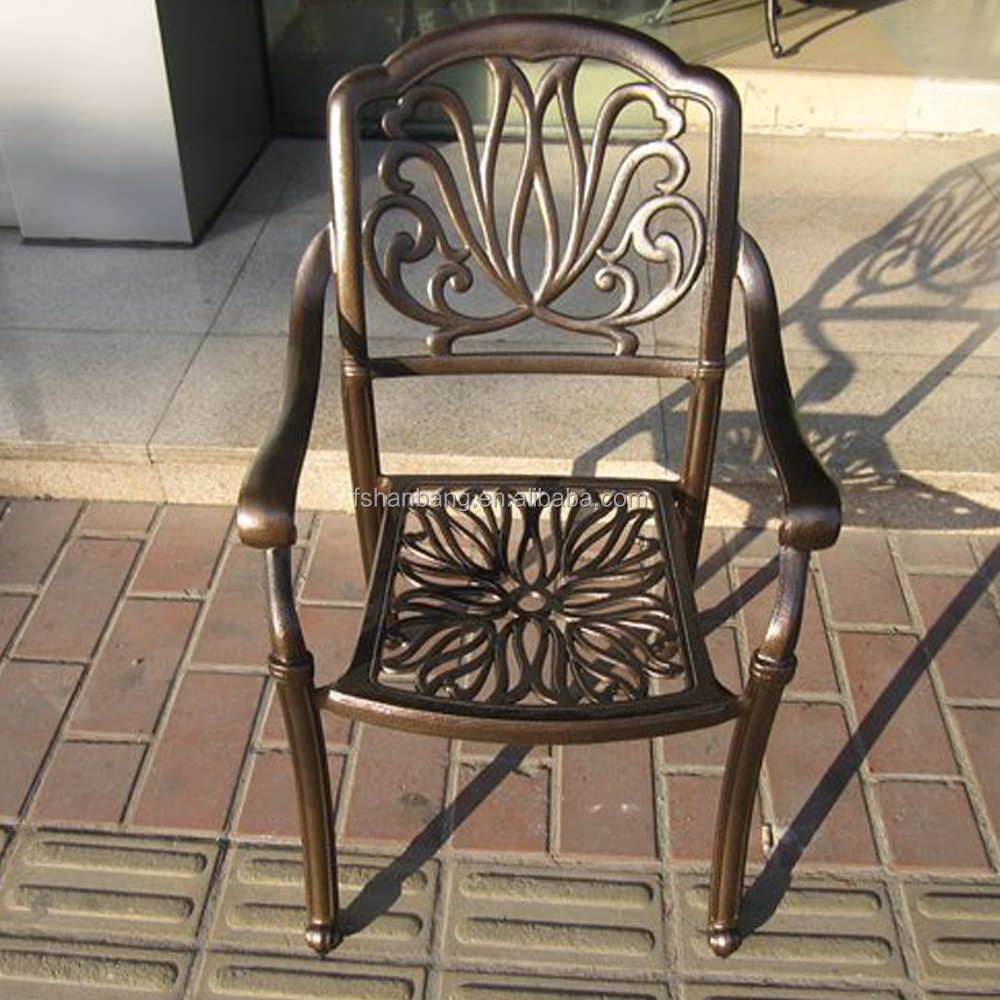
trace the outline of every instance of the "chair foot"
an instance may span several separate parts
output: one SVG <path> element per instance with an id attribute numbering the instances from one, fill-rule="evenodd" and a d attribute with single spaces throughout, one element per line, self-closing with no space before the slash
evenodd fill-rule
<path id="1" fill-rule="evenodd" d="M 332 922 L 325 923 L 313 922 L 307 927 L 305 935 L 308 946 L 319 954 L 324 955 L 337 947 L 343 941 L 343 932 Z"/>
<path id="2" fill-rule="evenodd" d="M 742 937 L 736 926 L 731 928 L 714 928 L 709 930 L 708 935 L 709 944 L 713 952 L 720 958 L 725 958 L 732 954 L 741 945 Z"/>

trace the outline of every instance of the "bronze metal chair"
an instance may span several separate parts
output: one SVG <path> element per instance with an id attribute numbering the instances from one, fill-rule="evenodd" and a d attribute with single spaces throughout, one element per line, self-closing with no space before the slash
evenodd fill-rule
<path id="1" fill-rule="evenodd" d="M 270 659 L 292 750 L 305 860 L 309 945 L 324 953 L 340 942 L 334 827 L 320 710 L 424 734 L 526 745 L 640 739 L 736 720 L 721 796 L 710 895 L 708 940 L 721 957 L 735 950 L 748 836 L 761 762 L 783 688 L 793 675 L 810 551 L 834 543 L 840 525 L 839 496 L 799 432 L 781 349 L 776 299 L 765 258 L 737 221 L 740 103 L 728 80 L 708 69 L 689 66 L 643 34 L 580 19 L 510 17 L 467 24 L 410 42 L 380 66 L 353 71 L 333 89 L 329 105 L 332 217 L 306 250 L 294 285 L 284 401 L 276 425 L 247 474 L 238 506 L 242 541 L 266 551 L 272 647 Z M 683 461 L 676 479 L 616 482 L 580 477 L 397 476 L 381 468 L 372 383 L 384 377 L 521 374 L 614 375 L 684 380 L 691 386 Z M 729 692 L 714 678 L 692 594 L 721 402 L 731 284 L 735 278 L 744 291 L 749 359 L 761 424 L 785 495 L 776 606 L 742 694 Z M 317 398 L 326 290 L 332 282 L 339 325 L 344 416 L 355 490 L 406 505 L 358 507 L 357 524 L 369 591 L 354 659 L 334 684 L 315 686 L 313 661 L 296 616 L 291 556 L 296 491 Z M 690 358 L 644 353 L 637 329 L 698 288 L 701 332 Z M 426 348 L 391 358 L 370 353 L 364 296 L 375 294 L 402 316 L 426 326 Z M 582 63 L 611 62 L 634 78 L 611 89 L 586 140 L 577 121 L 574 86 Z M 462 95 L 433 74 L 467 59 L 482 62 L 490 83 L 489 122 L 479 139 Z M 683 151 L 686 113 L 698 105 L 708 113 L 705 210 L 684 194 L 690 167 Z M 383 140 L 373 204 L 362 206 L 361 111 L 375 104 Z M 556 328 L 521 351 L 485 349 L 491 335 L 528 320 Z M 635 106 L 646 109 L 657 130 L 609 153 L 608 141 L 622 115 Z M 614 305 L 583 314 L 562 304 L 585 275 Z M 475 314 L 464 309 L 478 281 L 502 296 L 504 305 Z M 447 150 L 426 138 L 427 107 L 450 124 L 455 140 Z M 557 149 L 569 158 L 565 197 L 560 200 L 548 166 Z M 498 158 L 514 148 L 516 184 L 499 181 Z M 657 273 L 647 294 L 629 261 Z M 542 235 L 528 240 L 524 220 L 534 210 Z M 428 198 L 417 196 L 414 177 L 431 178 Z M 407 278 L 422 267 L 427 286 L 413 289 Z M 512 148 L 500 141 L 513 122 L 519 128 Z M 542 247 L 545 261 L 529 267 L 529 249 Z M 648 198 L 628 200 L 645 175 Z M 549 349 L 555 336 L 583 350 Z"/>

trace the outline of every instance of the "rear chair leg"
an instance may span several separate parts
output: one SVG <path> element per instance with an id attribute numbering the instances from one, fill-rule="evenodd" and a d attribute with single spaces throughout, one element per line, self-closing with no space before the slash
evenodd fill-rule
<path id="1" fill-rule="evenodd" d="M 271 661 L 270 670 L 275 679 L 292 755 L 303 852 L 308 924 L 305 937 L 310 947 L 323 955 L 338 945 L 343 936 L 337 924 L 339 906 L 336 864 L 335 832 L 324 736 L 319 712 L 313 698 L 313 664 L 311 658 L 301 662 L 288 664 Z"/>
<path id="2" fill-rule="evenodd" d="M 708 937 L 711 948 L 719 957 L 727 957 L 739 947 L 741 938 L 738 926 L 750 829 L 761 764 L 783 689 L 794 673 L 794 660 L 779 664 L 768 663 L 755 655 L 744 695 L 744 708 L 738 719 L 731 743 L 719 802 L 708 912 Z"/>

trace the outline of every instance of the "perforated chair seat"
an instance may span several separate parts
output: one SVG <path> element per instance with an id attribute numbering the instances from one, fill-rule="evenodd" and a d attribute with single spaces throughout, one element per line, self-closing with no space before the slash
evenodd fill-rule
<path id="1" fill-rule="evenodd" d="M 541 478 L 489 479 L 408 477 L 395 480 L 381 498 L 394 497 L 404 505 L 386 507 L 360 637 L 349 669 L 323 692 L 323 707 L 422 733 L 522 744 L 591 742 L 644 737 L 713 725 L 737 715 L 739 701 L 716 680 L 703 640 L 676 516 L 676 503 L 670 483 Z"/>

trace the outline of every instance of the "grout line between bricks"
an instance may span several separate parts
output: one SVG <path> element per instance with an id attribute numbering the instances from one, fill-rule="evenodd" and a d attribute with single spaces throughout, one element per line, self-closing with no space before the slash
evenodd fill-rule
<path id="1" fill-rule="evenodd" d="M 190 1000 L 196 996 L 201 986 L 210 949 L 211 928 L 215 918 L 215 912 L 231 867 L 233 855 L 226 839 L 222 837 L 217 840 L 218 851 L 205 898 L 205 902 L 193 941 L 194 951 L 186 984 L 182 995 L 186 1000 Z"/>
<path id="2" fill-rule="evenodd" d="M 53 759 L 57 751 L 63 744 L 63 736 L 70 718 L 81 695 L 86 675 L 86 671 L 81 671 L 73 690 L 47 748 L 36 770 L 31 783 L 23 799 L 18 812 L 18 818 L 22 820 L 28 816 Z"/>
<path id="3" fill-rule="evenodd" d="M 452 842 L 455 826 L 454 802 L 457 796 L 462 765 L 458 740 L 448 740 L 448 755 L 444 783 L 443 809 L 441 830 L 442 842 L 435 854 L 439 861 L 436 894 L 431 911 L 431 927 L 429 937 L 425 981 L 429 983 L 429 972 L 434 969 L 442 969 L 445 963 L 445 953 L 447 934 L 451 922 L 450 901 L 452 897 L 455 872 L 456 854 Z"/>
<path id="4" fill-rule="evenodd" d="M 848 727 L 848 739 L 857 762 L 855 773 L 861 790 L 863 802 L 879 865 L 885 872 L 890 854 L 888 835 L 883 823 L 872 784 L 872 775 L 866 752 L 859 735 L 859 721 L 838 636 L 839 627 L 833 620 L 831 599 L 825 575 L 821 567 L 814 579 L 821 616 L 834 669 L 834 674 L 841 696 L 841 714 Z M 898 578 L 898 568 L 894 562 L 893 567 Z"/>
<path id="5" fill-rule="evenodd" d="M 266 684 L 262 683 L 259 690 L 249 733 L 243 750 L 243 757 L 230 793 L 228 806 L 222 825 L 222 837 L 229 838 L 232 834 L 234 825 L 247 793 L 255 756 L 253 748 L 256 734 L 264 723 L 264 709 L 266 705 Z"/>
<path id="6" fill-rule="evenodd" d="M 562 832 L 561 804 L 563 796 L 564 747 L 560 745 L 552 745 L 549 749 L 551 762 L 549 778 L 548 827 L 548 833 L 547 842 L 549 855 L 554 858 L 559 856 L 561 852 Z"/>
<path id="7" fill-rule="evenodd" d="M 81 670 L 53 733 L 16 814 L 17 821 L 23 821 L 28 815 L 53 758 L 62 741 L 62 737 L 82 692 L 88 673 L 88 665 L 92 660 L 80 664 Z M 23 617 L 12 639 L 9 648 L 13 651 L 38 608 L 68 549 L 77 536 L 77 530 L 86 507 L 81 503 L 41 581 L 39 596 Z M 116 607 L 124 588 L 124 584 L 116 600 Z M 114 608 L 109 617 L 109 623 L 114 614 Z"/>
<path id="8" fill-rule="evenodd" d="M 167 721 L 179 695 L 179 692 L 198 641 L 213 598 L 218 590 L 219 584 L 230 550 L 228 542 L 229 532 L 227 528 L 226 540 L 220 545 L 204 597 L 201 601 L 185 645 L 181 652 L 177 666 L 152 729 L 148 750 L 137 773 L 128 797 L 123 823 L 127 827 L 131 826 L 144 788 L 163 737 Z M 158 532 L 165 513 L 165 507 L 162 514 L 158 516 L 150 530 L 150 545 Z"/>
<path id="9" fill-rule="evenodd" d="M 996 710 L 1000 710 L 1000 699 L 961 697 L 951 697 L 947 700 L 952 708 L 969 709 Z"/>
<path id="10" fill-rule="evenodd" d="M 669 976 L 670 970 L 676 973 L 679 967 L 681 939 L 686 930 L 677 918 L 680 914 L 679 892 L 674 875 L 670 847 L 670 823 L 666 769 L 664 765 L 664 743 L 670 737 L 659 737 L 651 741 L 653 789 L 653 804 L 655 812 L 654 832 L 659 871 L 658 872 L 662 896 L 661 925 L 668 991 L 671 997 L 678 996 L 677 976 Z"/>
<path id="11" fill-rule="evenodd" d="M 17 646 L 34 617 L 51 581 L 57 572 L 74 535 L 77 526 L 82 516 L 84 508 L 82 502 L 37 585 L 33 588 L 34 600 L 22 617 L 21 621 L 10 638 L 8 645 L 8 655 L 11 660 L 19 659 L 15 656 Z M 7 510 L 11 509 L 9 504 Z"/>
<path id="12" fill-rule="evenodd" d="M 1000 848 L 989 823 L 989 811 L 975 774 L 975 769 L 965 747 L 960 728 L 949 705 L 946 691 L 937 663 L 936 652 L 927 657 L 927 673 L 935 696 L 950 746 L 960 772 L 960 781 L 965 788 L 985 853 L 994 872 L 1000 870 Z M 908 576 L 900 570 L 901 584 L 904 599 L 911 615 L 917 623 L 921 636 L 926 636 L 927 629 Z M 893 537 L 890 541 L 890 551 L 894 561 L 901 560 L 897 540 Z M 977 561 L 976 573 L 982 573 L 982 562 L 978 549 L 974 547 L 973 551 Z"/>
<path id="13" fill-rule="evenodd" d="M 995 844 L 992 851 L 982 828 L 983 824 L 969 781 L 973 774 L 957 733 L 957 727 L 947 707 L 942 681 L 938 673 L 934 657 L 927 657 L 925 671 L 935 698 L 953 757 L 959 768 L 961 777 L 953 779 L 952 784 L 961 784 L 965 788 L 989 863 L 996 869 Z M 925 978 L 919 955 L 917 928 L 913 920 L 898 876 L 889 880 L 889 888 L 895 912 L 897 926 L 909 977 L 914 982 L 924 986 Z M 926 629 L 902 557 L 898 540 L 894 533 L 885 533 L 890 556 L 908 614 L 918 628 L 919 642 L 923 645 Z"/>

